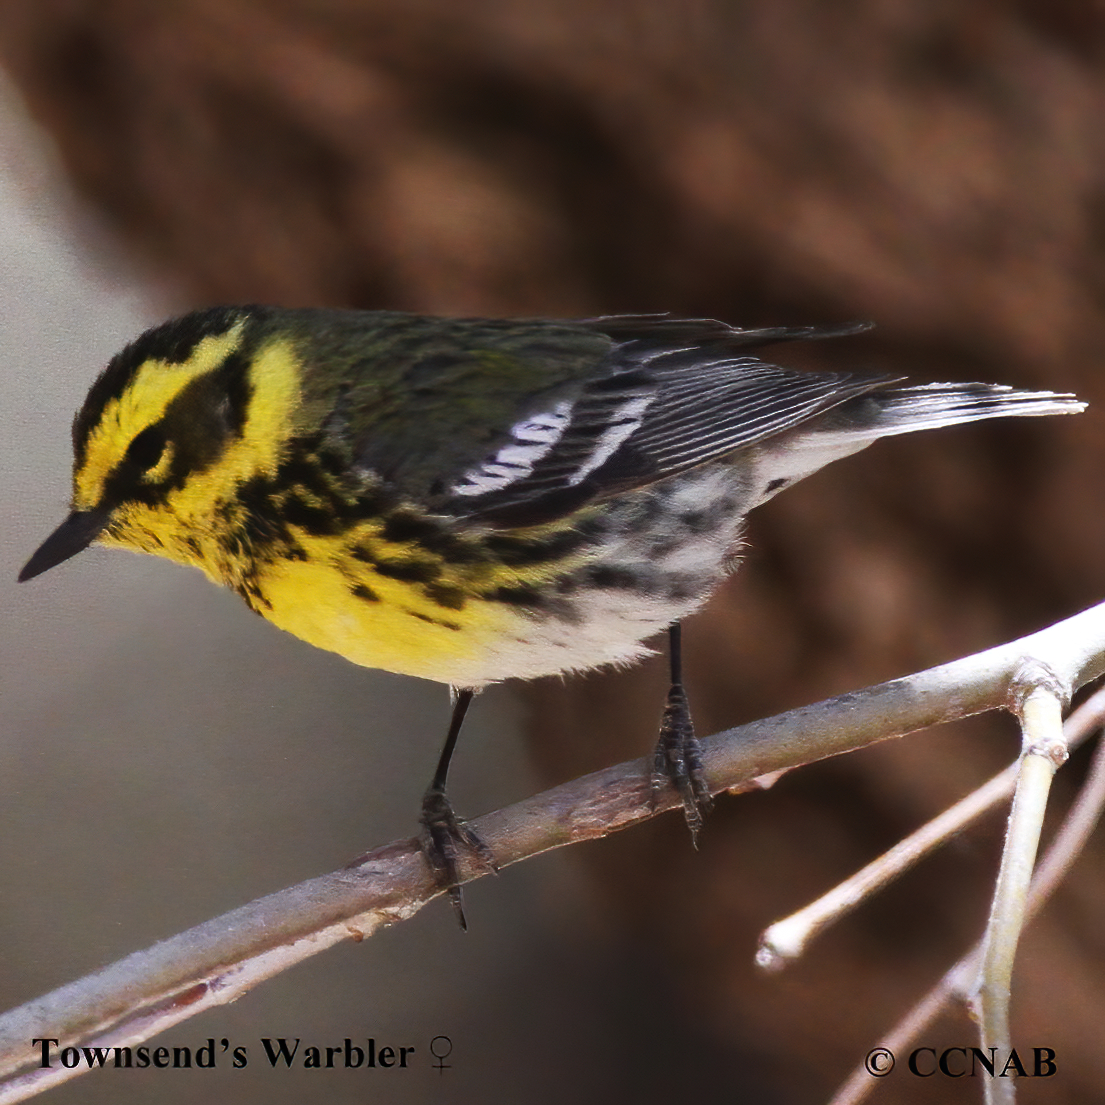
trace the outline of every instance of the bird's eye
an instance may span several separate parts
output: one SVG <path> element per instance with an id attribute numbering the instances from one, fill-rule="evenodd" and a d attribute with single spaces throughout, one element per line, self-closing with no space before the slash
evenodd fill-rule
<path id="1" fill-rule="evenodd" d="M 164 433 L 158 428 L 151 426 L 140 432 L 131 442 L 127 450 L 125 459 L 141 471 L 147 471 L 156 466 L 162 456 L 167 443 Z"/>

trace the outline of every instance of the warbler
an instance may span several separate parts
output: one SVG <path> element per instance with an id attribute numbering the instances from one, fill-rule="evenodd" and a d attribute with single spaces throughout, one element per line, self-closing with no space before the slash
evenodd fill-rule
<path id="1" fill-rule="evenodd" d="M 667 628 L 671 638 L 671 685 L 654 761 L 653 788 L 675 784 L 693 833 L 710 803 L 681 677 L 678 623 L 703 603 L 731 569 L 747 512 L 795 481 L 885 436 L 993 417 L 1076 413 L 1084 406 L 1069 395 L 974 383 L 907 386 L 888 376 L 794 371 L 765 362 L 753 352 L 766 344 L 854 333 L 867 327 L 739 329 L 717 321 L 648 315 L 559 320 L 453 319 L 389 312 L 233 306 L 197 311 L 148 330 L 114 357 L 94 383 L 73 424 L 73 512 L 30 558 L 18 578 L 28 580 L 93 544 L 143 551 L 199 568 L 275 625 L 358 664 L 447 683 L 458 690 L 446 745 L 422 809 L 425 849 L 440 885 L 448 887 L 463 924 L 456 867 L 459 847 L 473 846 L 488 864 L 494 859 L 452 812 L 445 790 L 448 762 L 472 693 L 491 683 L 627 663 L 647 653 L 646 639 Z"/>

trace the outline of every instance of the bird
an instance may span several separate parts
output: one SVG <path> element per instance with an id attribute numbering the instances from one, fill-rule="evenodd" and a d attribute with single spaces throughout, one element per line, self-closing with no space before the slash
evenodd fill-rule
<path id="1" fill-rule="evenodd" d="M 649 777 L 653 799 L 674 786 L 694 838 L 712 801 L 683 683 L 680 626 L 735 568 L 748 512 L 811 473 L 884 437 L 990 418 L 1078 413 L 1085 405 L 1067 394 L 982 383 L 911 384 L 890 375 L 794 370 L 761 359 L 764 346 L 857 334 L 870 325 L 740 328 L 715 320 L 642 313 L 563 320 L 454 318 L 385 311 L 243 305 L 200 309 L 150 328 L 114 356 L 94 381 L 74 423 L 71 513 L 27 561 L 18 578 L 28 581 L 92 545 L 127 548 L 198 568 L 279 628 L 361 665 L 449 684 L 455 700 L 446 739 L 420 813 L 422 847 L 436 883 L 450 895 L 462 928 L 466 925 L 457 864 L 464 849 L 493 870 L 492 852 L 454 811 L 446 790 L 448 767 L 472 696 L 489 684 L 630 663 L 651 652 L 648 639 L 667 631 L 671 679 Z"/>

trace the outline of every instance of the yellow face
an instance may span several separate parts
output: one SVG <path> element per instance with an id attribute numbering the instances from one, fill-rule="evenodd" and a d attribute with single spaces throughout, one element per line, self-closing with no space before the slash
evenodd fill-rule
<path id="1" fill-rule="evenodd" d="M 239 323 L 226 333 L 201 340 L 188 360 L 178 364 L 156 359 L 146 361 L 123 392 L 105 403 L 97 421 L 90 429 L 81 447 L 73 477 L 73 510 L 91 510 L 97 508 L 105 498 L 111 478 L 125 460 L 128 451 L 144 432 L 159 425 L 170 405 L 193 382 L 211 374 L 239 347 L 243 325 Z M 153 486 L 165 480 L 173 460 L 174 444 L 166 439 L 158 461 L 141 472 L 141 483 Z"/>
<path id="2" fill-rule="evenodd" d="M 246 319 L 232 317 L 209 333 L 196 335 L 189 346 L 145 357 L 141 340 L 117 357 L 93 387 L 74 424 L 74 459 L 72 514 L 29 561 L 20 578 L 31 578 L 94 543 L 135 549 L 200 567 L 211 577 L 234 586 L 235 580 L 217 539 L 233 522 L 234 506 L 243 483 L 259 475 L 274 476 L 300 411 L 300 363 L 292 341 L 276 337 L 248 350 L 242 348 Z"/>

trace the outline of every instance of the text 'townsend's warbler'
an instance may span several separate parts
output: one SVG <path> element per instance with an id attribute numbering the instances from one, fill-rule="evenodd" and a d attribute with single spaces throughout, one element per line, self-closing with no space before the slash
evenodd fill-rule
<path id="1" fill-rule="evenodd" d="M 716 321 L 633 315 L 573 321 L 450 319 L 384 312 L 248 307 L 203 310 L 151 329 L 117 355 L 95 382 L 74 424 L 73 512 L 32 557 L 19 577 L 28 580 L 94 543 L 152 553 L 201 569 L 281 628 L 359 664 L 447 682 L 459 690 L 446 748 L 423 805 L 429 857 L 442 884 L 455 884 L 457 845 L 481 846 L 453 815 L 444 792 L 448 761 L 472 692 L 493 681 L 581 670 L 642 656 L 644 638 L 670 627 L 673 682 L 657 748 L 654 787 L 674 782 L 694 831 L 710 801 L 680 680 L 678 622 L 702 604 L 731 568 L 744 517 L 750 510 L 805 475 L 884 436 L 993 417 L 1074 413 L 1083 408 L 1072 396 L 975 383 L 904 386 L 887 377 L 797 372 L 765 363 L 750 352 L 768 343 L 854 332 L 863 327 L 738 330 Z"/>

